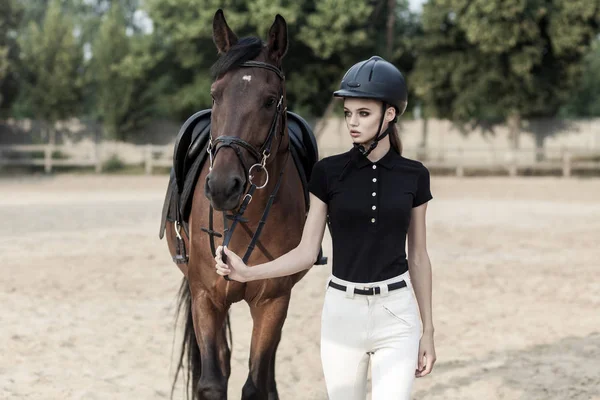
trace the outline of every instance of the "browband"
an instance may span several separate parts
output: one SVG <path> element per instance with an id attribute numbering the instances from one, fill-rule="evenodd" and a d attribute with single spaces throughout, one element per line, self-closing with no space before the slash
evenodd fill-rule
<path id="1" fill-rule="evenodd" d="M 278 68 L 270 64 L 264 63 L 265 62 L 253 61 L 247 61 L 239 65 L 242 67 L 257 67 L 266 69 L 276 73 L 283 82 L 285 78 L 285 77 L 282 71 Z"/>

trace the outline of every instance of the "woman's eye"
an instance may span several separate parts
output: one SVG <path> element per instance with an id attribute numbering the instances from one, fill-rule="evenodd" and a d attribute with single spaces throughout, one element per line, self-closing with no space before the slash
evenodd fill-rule
<path id="1" fill-rule="evenodd" d="M 365 111 L 362 111 L 360 114 L 361 117 L 365 117 L 369 116 L 369 113 Z"/>
<path id="2" fill-rule="evenodd" d="M 346 118 L 350 118 L 351 117 L 351 113 L 349 111 L 345 111 L 344 114 Z"/>

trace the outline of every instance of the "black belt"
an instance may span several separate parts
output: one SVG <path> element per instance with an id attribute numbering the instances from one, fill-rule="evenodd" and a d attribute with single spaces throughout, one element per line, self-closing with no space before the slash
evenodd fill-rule
<path id="1" fill-rule="evenodd" d="M 359 289 L 355 288 L 354 291 L 355 294 L 365 295 L 369 295 L 380 294 L 381 291 L 379 285 L 371 288 L 365 289 Z M 387 285 L 389 291 L 391 291 L 402 288 L 407 286 L 406 282 L 403 280 Z M 346 286 L 338 284 L 330 280 L 329 286 L 342 291 L 346 291 Z"/>

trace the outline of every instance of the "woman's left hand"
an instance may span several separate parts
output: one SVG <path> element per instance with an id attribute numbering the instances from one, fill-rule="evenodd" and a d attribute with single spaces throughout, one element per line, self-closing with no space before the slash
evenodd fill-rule
<path id="1" fill-rule="evenodd" d="M 415 373 L 416 378 L 423 377 L 427 375 L 431 372 L 436 359 L 433 336 L 433 333 L 424 333 L 420 340 L 418 358 L 418 367 Z"/>

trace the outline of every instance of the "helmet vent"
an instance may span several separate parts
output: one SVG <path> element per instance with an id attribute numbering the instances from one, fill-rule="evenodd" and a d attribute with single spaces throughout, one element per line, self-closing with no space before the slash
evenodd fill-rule
<path id="1" fill-rule="evenodd" d="M 360 83 L 356 81 L 351 81 L 353 82 L 349 82 L 346 84 L 350 87 L 356 88 L 361 86 L 361 84 Z"/>
<path id="2" fill-rule="evenodd" d="M 368 80 L 369 80 L 369 83 L 372 79 L 373 74 L 375 67 L 375 62 L 373 66 L 371 69 Z"/>

